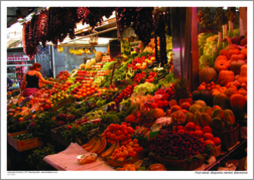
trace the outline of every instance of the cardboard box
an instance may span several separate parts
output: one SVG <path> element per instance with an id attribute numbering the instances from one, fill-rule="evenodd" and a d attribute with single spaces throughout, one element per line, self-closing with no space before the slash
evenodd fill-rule
<path id="1" fill-rule="evenodd" d="M 8 133 L 7 139 L 9 144 L 18 151 L 19 151 L 19 152 L 28 150 L 33 149 L 37 147 L 43 146 L 43 142 L 38 139 L 39 138 L 35 138 L 24 140 L 17 140 L 13 138 L 13 137 L 18 135 L 27 133 L 27 131 L 22 131 L 20 132 L 12 133 Z"/>

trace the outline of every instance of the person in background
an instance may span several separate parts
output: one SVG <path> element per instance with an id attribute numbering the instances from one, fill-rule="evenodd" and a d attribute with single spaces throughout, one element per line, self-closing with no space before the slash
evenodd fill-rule
<path id="1" fill-rule="evenodd" d="M 11 86 L 12 88 L 13 82 L 8 76 L 7 79 L 7 91 Z"/>
<path id="2" fill-rule="evenodd" d="M 54 82 L 52 81 L 45 80 L 40 72 L 41 68 L 41 64 L 37 63 L 34 63 L 29 69 L 29 70 L 24 76 L 23 81 L 21 87 L 21 95 L 25 97 L 27 97 L 36 93 L 39 89 L 39 79 L 40 79 L 42 83 L 49 84 L 54 84 Z"/>

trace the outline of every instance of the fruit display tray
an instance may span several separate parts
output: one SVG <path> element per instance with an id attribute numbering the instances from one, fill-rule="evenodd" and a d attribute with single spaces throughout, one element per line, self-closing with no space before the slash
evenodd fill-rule
<path id="1" fill-rule="evenodd" d="M 43 142 L 38 139 L 40 138 L 34 138 L 23 140 L 17 140 L 12 137 L 22 134 L 26 134 L 28 132 L 26 131 L 22 131 L 20 132 L 12 133 L 8 133 L 7 139 L 9 144 L 18 151 L 19 151 L 19 152 L 28 150 L 33 149 L 37 147 L 43 146 Z"/>

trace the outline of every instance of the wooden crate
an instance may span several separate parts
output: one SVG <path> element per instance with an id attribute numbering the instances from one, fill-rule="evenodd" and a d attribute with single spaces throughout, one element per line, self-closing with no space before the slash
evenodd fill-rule
<path id="1" fill-rule="evenodd" d="M 67 141 L 64 140 L 62 136 L 61 138 L 61 136 L 57 134 L 57 130 L 66 126 L 66 125 L 62 126 L 56 128 L 52 130 L 51 129 L 51 134 L 52 140 L 53 140 L 66 147 L 68 147 L 71 142 Z"/>
<path id="2" fill-rule="evenodd" d="M 18 151 L 19 151 L 19 152 L 28 150 L 33 149 L 37 147 L 43 146 L 43 142 L 38 139 L 40 138 L 34 138 L 23 140 L 17 140 L 13 138 L 13 136 L 17 136 L 18 135 L 27 133 L 27 131 L 23 131 L 19 132 L 13 133 L 8 133 L 7 139 L 9 144 Z"/>

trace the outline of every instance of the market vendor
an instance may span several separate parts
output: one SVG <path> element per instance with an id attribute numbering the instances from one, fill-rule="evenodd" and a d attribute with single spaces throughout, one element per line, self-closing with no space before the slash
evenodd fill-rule
<path id="1" fill-rule="evenodd" d="M 25 97 L 27 97 L 36 93 L 39 89 L 39 79 L 43 82 L 41 83 L 50 84 L 54 84 L 54 82 L 52 81 L 45 80 L 40 72 L 41 68 L 41 64 L 37 63 L 34 63 L 29 69 L 29 70 L 24 76 L 23 81 L 21 87 L 21 95 Z"/>

